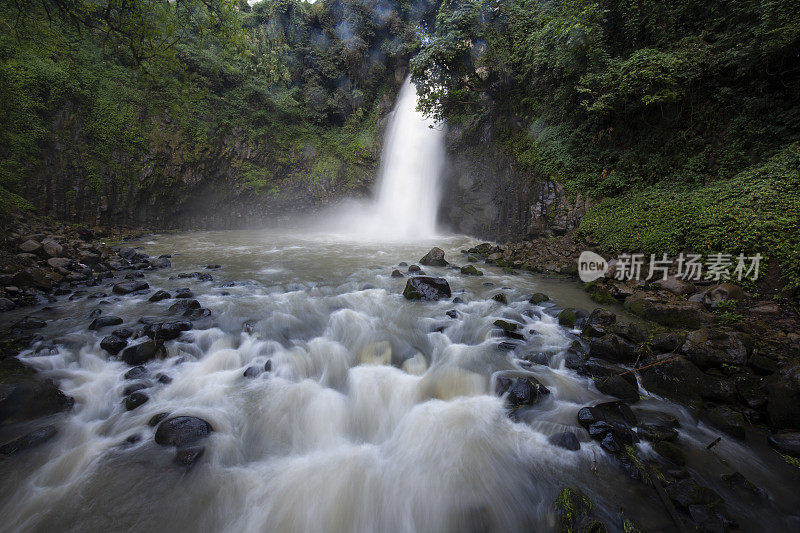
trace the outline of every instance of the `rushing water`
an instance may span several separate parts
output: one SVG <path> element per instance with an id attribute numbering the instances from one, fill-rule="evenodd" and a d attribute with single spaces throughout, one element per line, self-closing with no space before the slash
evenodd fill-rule
<path id="1" fill-rule="evenodd" d="M 463 302 L 408 302 L 401 294 L 405 281 L 388 275 L 399 261 L 415 262 L 434 242 L 388 245 L 339 237 L 272 231 L 239 231 L 156 236 L 142 245 L 148 254 L 173 253 L 173 269 L 147 274 L 152 289 L 189 286 L 212 315 L 168 345 L 169 357 L 148 363 L 151 377 L 162 371 L 174 380 L 166 385 L 149 380 L 150 401 L 130 412 L 121 404 L 127 365 L 101 350 L 98 343 L 107 332 L 87 331 L 90 310 L 99 307 L 135 328 L 141 315 L 167 316 L 171 300 L 150 304 L 147 295 L 70 300 L 67 296 L 37 314 L 50 320 L 44 336 L 53 340 L 25 352 L 21 357 L 77 399 L 73 412 L 58 416 L 59 434 L 47 444 L 0 463 L 0 509 L 5 530 L 81 530 L 376 531 L 549 530 L 554 526 L 553 500 L 559 488 L 574 485 L 591 493 L 612 526 L 620 509 L 650 528 L 669 531 L 671 524 L 652 490 L 627 478 L 616 463 L 576 423 L 578 407 L 605 399 L 590 381 L 563 367 L 563 353 L 576 336 L 555 323 L 553 307 L 533 306 L 526 301 L 535 290 L 549 293 L 558 305 L 593 306 L 576 284 L 526 275 L 512 275 L 482 264 L 486 277 L 463 276 L 455 269 L 425 267 L 429 273 L 445 275 Z M 681 418 L 680 440 L 688 451 L 688 466 L 728 500 L 728 509 L 747 531 L 769 526 L 786 529 L 795 493 L 776 454 L 725 439 L 711 452 L 704 448 L 718 434 L 696 423 L 683 409 L 648 396 L 635 409 L 668 411 Z M 214 426 L 203 457 L 188 471 L 174 464 L 172 449 L 155 444 L 149 418 L 162 412 L 201 416 Z M 531 373 L 553 392 L 514 422 L 492 390 L 492 374 L 509 368 Z M 771 494 L 770 503 L 746 501 L 719 482 L 719 474 L 738 470 Z M 500 317 L 525 323 L 526 344 L 514 353 L 499 351 L 499 334 L 491 323 Z M 583 440 L 580 451 L 568 451 L 548 444 L 547 435 L 572 428 Z M 177 273 L 197 270 L 209 262 L 223 265 L 209 282 L 169 279 Z M 461 261 L 458 250 L 475 243 L 463 236 L 437 239 L 451 260 Z M 527 351 L 547 352 L 549 364 L 528 366 L 516 357 Z M 242 376 L 245 368 L 271 360 L 273 371 L 251 379 Z M 508 294 L 508 306 L 490 299 L 500 290 Z M 647 442 L 637 445 L 645 458 L 653 453 Z M 456 320 L 444 314 L 456 308 Z"/>

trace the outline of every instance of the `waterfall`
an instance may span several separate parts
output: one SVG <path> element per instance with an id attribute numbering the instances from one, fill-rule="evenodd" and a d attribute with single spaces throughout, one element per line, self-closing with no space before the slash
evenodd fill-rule
<path id="1" fill-rule="evenodd" d="M 440 200 L 440 190 L 439 181 L 444 159 L 443 129 L 416 109 L 417 97 L 414 85 L 407 77 L 400 91 L 385 138 L 373 216 L 375 229 L 379 228 L 382 234 L 391 237 L 409 239 L 430 237 L 436 233 L 436 218 Z"/>

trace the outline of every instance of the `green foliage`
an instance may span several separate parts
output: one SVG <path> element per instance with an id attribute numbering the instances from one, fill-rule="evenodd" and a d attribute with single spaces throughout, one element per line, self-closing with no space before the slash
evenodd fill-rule
<path id="1" fill-rule="evenodd" d="M 748 254 L 760 253 L 768 260 L 776 260 L 781 266 L 789 289 L 800 295 L 800 226 L 800 143 L 794 143 L 761 165 L 742 171 L 728 180 L 722 180 L 704 187 L 658 185 L 602 200 L 587 213 L 579 228 L 579 235 L 590 237 L 609 253 L 628 251 L 659 254 L 675 254 L 682 251 L 706 254 L 715 253 Z"/>
<path id="2" fill-rule="evenodd" d="M 59 168 L 66 168 L 81 190 L 88 181 L 91 196 L 119 190 L 155 191 L 180 203 L 188 197 L 188 186 L 175 175 L 189 168 L 203 174 L 206 163 L 215 157 L 229 159 L 237 172 L 230 186 L 246 195 L 277 195 L 282 180 L 336 180 L 343 165 L 370 167 L 378 162 L 373 143 L 379 114 L 398 86 L 394 73 L 403 69 L 420 42 L 419 24 L 432 13 L 432 3 L 376 0 L 322 0 L 314 4 L 299 0 L 269 0 L 251 6 L 230 0 L 211 0 L 119 2 L 115 0 L 60 2 L 41 1 L 28 4 L 0 1 L 0 96 L 5 104 L 0 112 L 0 185 L 18 193 L 36 193 L 33 178 L 41 173 L 44 156 L 57 154 Z"/>

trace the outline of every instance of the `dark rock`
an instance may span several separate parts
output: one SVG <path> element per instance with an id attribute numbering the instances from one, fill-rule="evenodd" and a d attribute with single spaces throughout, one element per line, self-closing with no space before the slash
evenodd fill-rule
<path id="1" fill-rule="evenodd" d="M 126 328 L 120 328 L 112 331 L 112 335 L 122 339 L 126 339 L 130 338 L 133 334 L 133 330 Z"/>
<path id="2" fill-rule="evenodd" d="M 135 280 L 131 281 L 128 281 L 115 284 L 112 289 L 115 294 L 125 295 L 137 291 L 149 289 L 149 284 L 142 280 Z"/>
<path id="3" fill-rule="evenodd" d="M 178 338 L 182 332 L 191 330 L 193 326 L 190 321 L 182 320 L 180 321 L 175 321 L 165 322 L 146 327 L 145 332 L 146 335 L 156 341 L 166 341 Z"/>
<path id="4" fill-rule="evenodd" d="M 619 442 L 617 438 L 613 433 L 608 433 L 601 441 L 601 447 L 606 451 L 612 454 L 616 454 L 620 453 L 623 449 L 623 445 Z"/>
<path id="5" fill-rule="evenodd" d="M 221 265 L 217 264 L 210 264 L 205 266 L 206 269 L 220 269 L 221 267 Z"/>
<path id="6" fill-rule="evenodd" d="M 12 300 L 5 298 L 0 298 L 0 312 L 3 312 L 8 311 L 14 308 L 15 306 L 14 302 Z"/>
<path id="7" fill-rule="evenodd" d="M 696 364 L 700 368 L 707 368 L 725 365 L 743 366 L 747 358 L 747 349 L 737 334 L 708 328 L 702 328 L 688 334 L 681 350 L 689 360 Z"/>
<path id="8" fill-rule="evenodd" d="M 167 419 L 159 423 L 155 435 L 155 442 L 160 445 L 171 446 L 175 446 L 181 448 L 191 445 L 207 437 L 213 430 L 212 426 L 205 420 L 191 416 L 180 416 Z"/>
<path id="9" fill-rule="evenodd" d="M 709 507 L 704 505 L 692 505 L 688 508 L 691 519 L 697 524 L 697 530 L 706 533 L 725 533 L 730 528 L 727 520 Z"/>
<path id="10" fill-rule="evenodd" d="M 584 429 L 588 429 L 591 425 L 597 422 L 604 421 L 604 418 L 601 412 L 593 407 L 583 407 L 578 411 L 577 415 L 577 419 L 579 423 Z"/>
<path id="11" fill-rule="evenodd" d="M 421 267 L 420 267 L 417 265 L 413 264 L 409 266 L 407 270 L 410 273 L 421 273 L 422 271 Z"/>
<path id="12" fill-rule="evenodd" d="M 181 448 L 176 451 L 175 462 L 182 466 L 190 467 L 200 459 L 204 453 L 205 448 L 201 446 L 191 446 L 189 447 Z"/>
<path id="13" fill-rule="evenodd" d="M 491 299 L 500 303 L 504 305 L 508 304 L 507 296 L 503 293 L 498 293 L 493 296 L 492 297 Z"/>
<path id="14" fill-rule="evenodd" d="M 180 300 L 169 307 L 168 312 L 171 313 L 183 313 L 189 310 L 193 310 L 200 309 L 200 304 L 198 300 L 194 299 L 183 299 L 185 300 Z"/>
<path id="15" fill-rule="evenodd" d="M 800 362 L 788 366 L 765 380 L 763 388 L 768 396 L 767 413 L 770 425 L 776 429 L 800 429 Z"/>
<path id="16" fill-rule="evenodd" d="M 658 352 L 668 353 L 677 351 L 684 343 L 686 335 L 676 332 L 668 332 L 664 333 L 657 333 L 653 335 L 651 342 L 652 349 Z"/>
<path id="17" fill-rule="evenodd" d="M 637 292 L 626 298 L 624 305 L 626 309 L 649 320 L 668 326 L 680 328 L 697 328 L 703 324 L 713 321 L 713 316 L 707 312 L 702 303 L 682 300 L 676 301 L 664 301 L 645 292 Z"/>
<path id="18" fill-rule="evenodd" d="M 20 436 L 0 446 L 0 455 L 8 456 L 40 445 L 53 438 L 57 433 L 57 429 L 55 425 L 48 425 Z"/>
<path id="19" fill-rule="evenodd" d="M 601 393 L 613 396 L 629 402 L 636 402 L 639 398 L 638 387 L 633 385 L 623 377 L 619 375 L 612 375 L 607 377 L 594 380 L 594 384 Z"/>
<path id="20" fill-rule="evenodd" d="M 637 425 L 637 416 L 630 407 L 624 401 L 611 401 L 597 404 L 593 408 L 601 417 L 601 419 L 615 424 L 630 425 Z"/>
<path id="21" fill-rule="evenodd" d="M 666 354 L 648 362 L 649 366 L 641 369 L 639 373 L 643 387 L 653 393 L 683 404 L 697 410 L 702 406 L 702 400 L 699 393 L 702 389 L 704 381 L 704 374 L 692 363 L 681 356 L 674 356 Z"/>
<path id="22" fill-rule="evenodd" d="M 437 247 L 433 247 L 423 258 L 420 259 L 419 264 L 427 266 L 436 266 L 440 267 L 447 266 L 448 262 L 444 259 L 445 255 L 444 251 Z"/>
<path id="23" fill-rule="evenodd" d="M 545 294 L 541 293 L 534 293 L 529 300 L 529 304 L 537 305 L 550 300 L 549 296 Z"/>
<path id="24" fill-rule="evenodd" d="M 408 279 L 403 295 L 406 299 L 432 301 L 451 296 L 451 289 L 446 279 L 422 276 L 419 276 Z"/>
<path id="25" fill-rule="evenodd" d="M 701 397 L 705 400 L 724 403 L 735 403 L 738 397 L 735 381 L 731 379 L 728 379 L 715 376 L 706 375 L 704 379 L 704 386 L 700 393 Z"/>
<path id="26" fill-rule="evenodd" d="M 454 310 L 449 310 L 445 313 L 446 315 L 447 316 L 452 319 L 456 319 L 458 316 L 458 315 L 457 311 L 453 309 Z"/>
<path id="27" fill-rule="evenodd" d="M 513 407 L 527 406 L 532 405 L 540 401 L 542 397 L 551 393 L 548 389 L 532 376 L 526 375 L 518 375 L 507 372 L 499 374 L 496 378 L 495 392 L 498 396 L 502 396 L 507 393 L 506 402 Z"/>
<path id="28" fill-rule="evenodd" d="M 745 428 L 747 424 L 742 414 L 726 406 L 718 406 L 706 411 L 705 418 L 708 423 L 735 438 L 741 440 L 745 440 Z"/>
<path id="29" fill-rule="evenodd" d="M 193 298 L 194 298 L 194 293 L 188 288 L 178 288 L 175 293 L 174 298 L 178 299 Z"/>
<path id="30" fill-rule="evenodd" d="M 459 297 L 456 297 L 451 301 L 455 304 L 459 304 L 464 303 L 464 300 Z"/>
<path id="31" fill-rule="evenodd" d="M 800 458 L 800 433 L 796 432 L 790 433 L 783 433 L 771 435 L 768 438 L 769 444 L 775 449 L 782 454 Z"/>
<path id="32" fill-rule="evenodd" d="M 211 310 L 204 308 L 197 309 L 188 309 L 181 315 L 190 320 L 198 320 L 202 318 L 205 318 L 211 315 Z"/>
<path id="33" fill-rule="evenodd" d="M 617 335 L 613 333 L 609 333 L 599 337 L 593 338 L 589 345 L 589 352 L 590 356 L 615 362 L 631 363 L 636 361 L 638 357 L 636 346 Z"/>
<path id="34" fill-rule="evenodd" d="M 600 308 L 598 308 L 591 312 L 582 328 L 582 335 L 590 337 L 601 337 L 607 333 L 610 327 L 616 323 L 616 316 L 613 312 Z"/>
<path id="35" fill-rule="evenodd" d="M 171 294 L 166 291 L 162 290 L 157 290 L 149 299 L 150 302 L 157 302 L 162 300 L 171 298 Z"/>
<path id="36" fill-rule="evenodd" d="M 100 347 L 112 355 L 116 355 L 127 345 L 127 341 L 118 337 L 114 335 L 110 335 L 103 338 L 100 343 Z"/>
<path id="37" fill-rule="evenodd" d="M 497 344 L 497 348 L 501 351 L 512 351 L 516 350 L 519 346 L 519 344 L 513 342 L 507 341 L 503 341 Z"/>
<path id="38" fill-rule="evenodd" d="M 394 269 L 391 274 L 391 277 L 398 278 L 400 278 L 404 277 L 404 274 L 398 270 L 396 269 Z"/>
<path id="39" fill-rule="evenodd" d="M 160 269 L 171 268 L 171 262 L 169 258 L 163 257 L 159 257 L 150 264 L 153 269 Z"/>
<path id="40" fill-rule="evenodd" d="M 125 388 L 123 391 L 123 396 L 128 396 L 133 393 L 147 388 L 149 383 L 143 382 L 137 382 L 139 383 L 134 383 L 127 386 Z"/>
<path id="41" fill-rule="evenodd" d="M 677 431 L 674 428 L 662 427 L 655 425 L 644 423 L 637 428 L 637 436 L 641 439 L 653 442 L 664 441 L 673 441 L 677 439 L 678 435 Z"/>
<path id="42" fill-rule="evenodd" d="M 40 380 L 27 373 L 26 367 L 20 364 L 18 374 L 11 373 L 11 378 L 6 382 L 0 382 L 0 422 L 12 422 L 25 421 L 53 414 L 71 409 L 74 404 L 74 399 L 66 395 L 50 380 Z"/>
<path id="43" fill-rule="evenodd" d="M 19 320 L 13 324 L 13 328 L 24 330 L 40 329 L 46 326 L 46 322 L 40 319 L 33 317 L 26 316 Z"/>
<path id="44" fill-rule="evenodd" d="M 102 315 L 102 309 L 98 309 L 100 308 L 96 309 L 93 309 L 89 314 L 89 318 L 94 318 L 98 317 Z"/>
<path id="45" fill-rule="evenodd" d="M 127 371 L 124 375 L 125 380 L 133 380 L 142 378 L 148 375 L 149 373 L 145 367 L 140 365 L 141 366 L 136 366 Z"/>
<path id="46" fill-rule="evenodd" d="M 161 412 L 152 416 L 148 422 L 149 427 L 154 427 L 160 423 L 163 420 L 169 416 L 169 412 Z"/>
<path id="47" fill-rule="evenodd" d="M 93 320 L 88 329 L 93 330 L 98 330 L 107 327 L 112 326 L 119 325 L 123 323 L 123 319 L 119 317 L 115 316 L 99 316 Z"/>
<path id="48" fill-rule="evenodd" d="M 653 449 L 661 456 L 678 466 L 684 466 L 686 462 L 685 454 L 681 448 L 673 443 L 666 440 L 659 440 L 653 443 Z"/>
<path id="49" fill-rule="evenodd" d="M 399 264 L 398 262 L 398 266 L 403 267 L 407 267 L 409 263 L 402 261 Z"/>
<path id="50" fill-rule="evenodd" d="M 271 372 L 272 370 L 272 362 L 271 360 L 267 360 L 264 366 L 264 371 L 267 372 Z"/>
<path id="51" fill-rule="evenodd" d="M 161 373 L 160 373 L 156 375 L 156 379 L 159 383 L 164 384 L 169 384 L 174 380 L 169 375 Z"/>
<path id="52" fill-rule="evenodd" d="M 566 431 L 549 436 L 548 440 L 550 444 L 572 451 L 576 451 L 580 449 L 580 442 L 574 433 L 570 431 Z"/>
<path id="53" fill-rule="evenodd" d="M 258 367 L 252 366 L 251 366 L 247 368 L 246 369 L 243 374 L 243 377 L 248 378 L 254 378 L 260 375 L 261 371 Z"/>
<path id="54" fill-rule="evenodd" d="M 126 348 L 121 352 L 121 357 L 124 362 L 132 366 L 140 365 L 155 358 L 162 358 L 166 356 L 166 350 L 161 342 L 150 341 L 146 341 Z"/>
<path id="55" fill-rule="evenodd" d="M 706 487 L 697 484 L 693 479 L 687 478 L 678 481 L 669 485 L 666 489 L 667 494 L 674 503 L 683 509 L 687 509 L 693 505 L 702 505 L 711 506 L 719 504 L 721 500 L 720 496 L 714 491 Z"/>
<path id="56" fill-rule="evenodd" d="M 754 484 L 739 472 L 734 472 L 729 474 L 723 474 L 721 477 L 729 486 L 746 490 L 762 499 L 766 499 L 768 496 L 765 491 Z"/>
<path id="57" fill-rule="evenodd" d="M 467 265 L 469 266 L 461 267 L 460 272 L 465 275 L 483 276 L 484 274 L 483 272 L 479 270 L 473 265 Z"/>
<path id="58" fill-rule="evenodd" d="M 137 408 L 145 403 L 149 400 L 149 396 L 145 393 L 141 392 L 134 392 L 127 397 L 125 401 L 125 406 L 126 410 L 130 411 Z"/>
<path id="59" fill-rule="evenodd" d="M 576 309 L 572 308 L 565 308 L 559 313 L 557 318 L 560 325 L 569 328 L 575 327 L 577 319 L 577 314 Z"/>

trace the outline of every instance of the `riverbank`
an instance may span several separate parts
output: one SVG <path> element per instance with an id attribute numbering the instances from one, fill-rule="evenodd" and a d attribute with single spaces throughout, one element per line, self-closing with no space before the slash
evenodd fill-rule
<path id="1" fill-rule="evenodd" d="M 800 320 L 792 302 L 780 296 L 780 289 L 769 272 L 760 282 L 746 286 L 702 280 L 693 283 L 676 278 L 674 267 L 666 281 L 615 280 L 613 268 L 599 280 L 584 284 L 577 279 L 577 257 L 584 248 L 568 236 L 500 245 L 486 243 L 463 252 L 471 262 L 479 258 L 489 264 L 569 278 L 581 283 L 592 299 L 602 304 L 617 304 L 650 323 L 650 327 L 617 331 L 606 327 L 584 327 L 582 334 L 587 343 L 586 356 L 641 369 L 638 373 L 643 385 L 652 391 L 691 407 L 696 414 L 731 435 L 740 439 L 749 425 L 776 432 L 800 430 Z M 793 439 L 800 443 L 800 434 L 793 434 Z M 799 448 L 791 451 L 797 457 Z"/>

